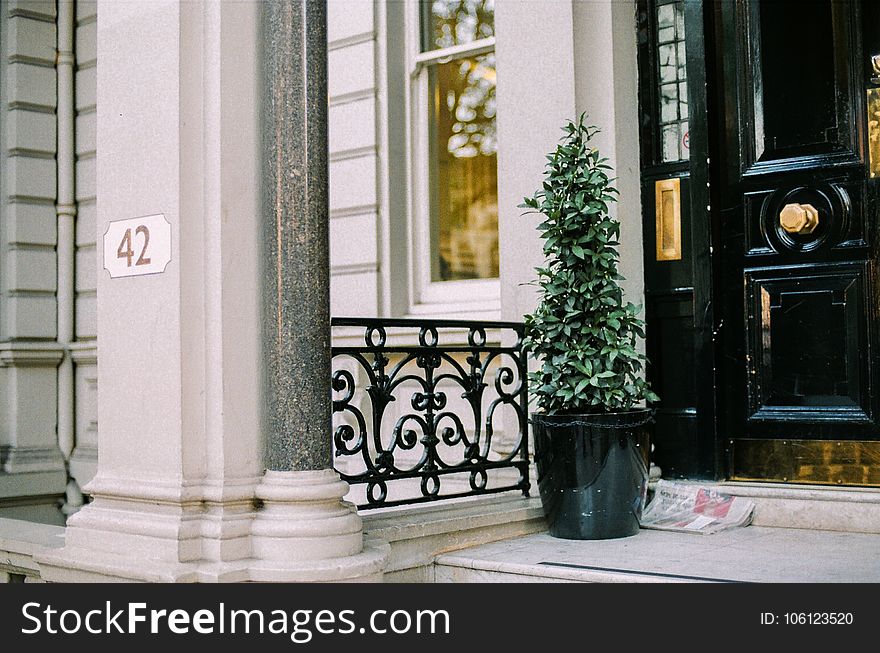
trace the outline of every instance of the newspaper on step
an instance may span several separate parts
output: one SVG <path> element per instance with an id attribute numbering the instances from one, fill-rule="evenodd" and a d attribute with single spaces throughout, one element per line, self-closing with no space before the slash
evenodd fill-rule
<path id="1" fill-rule="evenodd" d="M 745 498 L 727 495 L 710 488 L 677 482 L 660 480 L 656 486 L 654 497 L 643 513 L 641 526 L 645 528 L 703 534 L 711 534 L 729 528 L 748 525 L 751 521 L 755 503 Z"/>

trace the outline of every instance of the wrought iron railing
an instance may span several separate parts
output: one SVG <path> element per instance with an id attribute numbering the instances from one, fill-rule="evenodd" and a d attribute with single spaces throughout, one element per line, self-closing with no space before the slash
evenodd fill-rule
<path id="1" fill-rule="evenodd" d="M 523 331 L 522 323 L 446 320 L 332 318 L 333 335 L 358 344 L 333 346 L 333 380 L 334 442 L 335 468 L 360 496 L 354 499 L 364 509 L 515 490 L 529 496 L 526 360 L 521 348 Z"/>

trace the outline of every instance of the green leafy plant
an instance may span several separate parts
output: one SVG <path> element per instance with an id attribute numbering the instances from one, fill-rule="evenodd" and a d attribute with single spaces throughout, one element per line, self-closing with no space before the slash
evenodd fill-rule
<path id="1" fill-rule="evenodd" d="M 644 322 L 637 317 L 641 307 L 624 302 L 618 281 L 624 280 L 617 270 L 620 223 L 609 215 L 609 205 L 616 200 L 617 193 L 607 173 L 612 169 L 589 142 L 599 130 L 593 126 L 585 126 L 583 113 L 577 122 L 569 122 L 564 128 L 565 134 L 553 153 L 549 154 L 542 188 L 520 206 L 543 215 L 544 221 L 538 224 L 547 264 L 536 269 L 542 299 L 534 313 L 525 316 L 526 332 L 523 347 L 541 362 L 541 368 L 529 375 L 531 390 L 540 409 L 549 414 L 611 412 L 631 409 L 640 402 L 658 400 L 642 376 L 644 357 L 636 348 L 637 338 L 644 338 Z"/>

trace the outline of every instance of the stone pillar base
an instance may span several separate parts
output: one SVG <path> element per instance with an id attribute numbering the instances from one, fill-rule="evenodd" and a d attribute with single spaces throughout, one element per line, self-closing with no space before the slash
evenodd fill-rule
<path id="1" fill-rule="evenodd" d="M 381 582 L 390 547 L 382 540 L 362 538 L 361 521 L 353 505 L 341 500 L 348 487 L 332 469 L 300 472 L 267 472 L 263 479 L 222 489 L 204 485 L 181 487 L 98 476 L 88 487 L 95 500 L 69 519 L 62 548 L 46 550 L 35 557 L 44 580 L 51 582 L 279 582 Z"/>
<path id="2" fill-rule="evenodd" d="M 388 545 L 376 540 L 363 540 L 361 519 L 354 505 L 342 500 L 349 488 L 333 469 L 283 472 L 268 470 L 256 491 L 256 498 L 262 502 L 252 525 L 252 555 L 256 562 L 253 568 L 254 580 L 299 582 L 310 581 L 380 581 L 388 555 Z"/>
<path id="3" fill-rule="evenodd" d="M 47 551 L 37 557 L 43 578 L 51 582 L 101 582 L 114 580 L 156 582 L 192 582 L 200 580 L 200 570 L 207 565 L 236 564 L 250 556 L 249 528 L 253 515 L 253 489 L 258 479 L 242 479 L 221 489 L 200 482 L 189 485 L 143 479 L 117 478 L 99 474 L 86 488 L 93 496 L 93 501 L 68 518 L 63 548 Z"/>
<path id="4" fill-rule="evenodd" d="M 248 580 L 255 582 L 382 582 L 385 568 L 390 552 L 390 545 L 381 539 L 364 538 L 362 551 L 355 555 L 338 558 L 331 558 L 301 562 L 293 561 L 286 562 L 261 560 L 253 561 L 248 571 Z"/>

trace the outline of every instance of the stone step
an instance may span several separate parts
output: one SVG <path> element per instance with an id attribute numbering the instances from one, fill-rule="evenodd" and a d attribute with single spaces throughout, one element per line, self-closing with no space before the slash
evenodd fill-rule
<path id="1" fill-rule="evenodd" d="M 445 555 L 438 559 L 434 572 L 434 582 L 468 583 L 473 582 L 514 583 L 605 583 L 620 582 L 624 583 L 641 582 L 720 582 L 716 579 L 707 579 L 670 574 L 663 574 L 624 569 L 605 568 L 571 564 L 555 564 L 549 563 L 531 564 L 477 560 L 464 556 Z"/>
<path id="2" fill-rule="evenodd" d="M 756 504 L 752 525 L 762 526 L 880 534 L 880 488 L 845 487 L 772 483 L 736 482 L 732 481 L 707 485 L 725 493 L 750 499 Z"/>
<path id="3" fill-rule="evenodd" d="M 435 562 L 433 581 L 438 582 L 657 582 L 671 583 L 740 582 L 880 582 L 880 559 L 875 555 L 880 548 L 880 535 L 875 534 L 748 526 L 709 535 L 667 532 L 643 529 L 635 536 L 623 539 L 583 541 L 557 539 L 543 533 L 483 545 L 439 556 Z"/>

